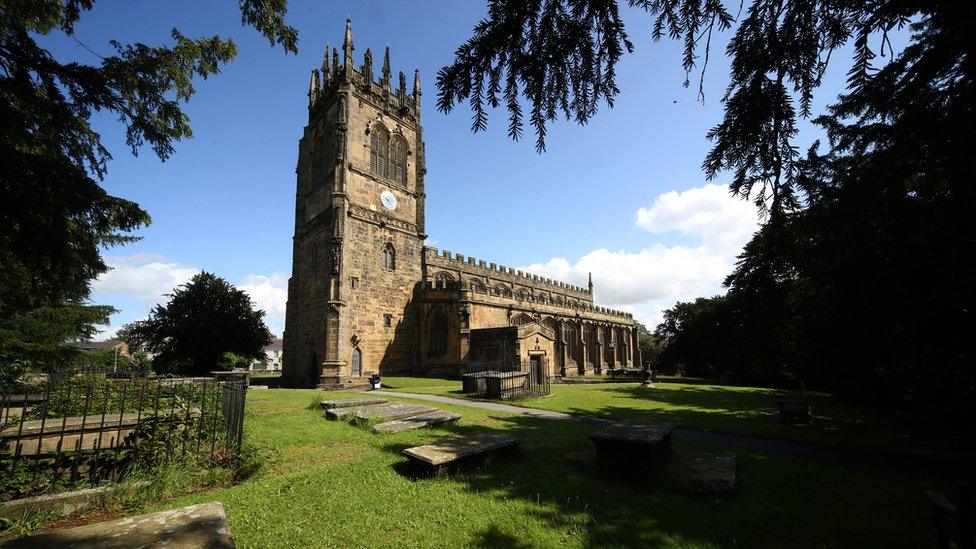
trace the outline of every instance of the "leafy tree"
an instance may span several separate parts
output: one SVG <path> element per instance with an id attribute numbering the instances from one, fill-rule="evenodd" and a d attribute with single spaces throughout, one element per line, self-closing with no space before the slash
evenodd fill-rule
<path id="1" fill-rule="evenodd" d="M 683 40 L 685 71 L 705 70 L 713 31 L 732 31 L 727 53 L 731 58 L 730 84 L 723 98 L 724 118 L 707 134 L 713 145 L 702 165 L 709 178 L 731 171 L 731 192 L 752 198 L 768 216 L 765 225 L 746 247 L 722 297 L 673 307 L 655 332 L 663 338 L 662 362 L 716 375 L 755 376 L 770 383 L 800 377 L 853 398 L 912 405 L 942 413 L 943 421 L 964 418 L 976 395 L 973 345 L 976 265 L 976 189 L 971 182 L 976 160 L 967 143 L 976 119 L 976 51 L 972 39 L 976 8 L 971 2 L 749 0 L 734 17 L 721 0 L 627 0 L 652 16 L 652 37 Z M 613 66 L 630 45 L 615 3 L 590 0 L 490 1 L 488 16 L 439 75 L 440 109 L 447 111 L 466 99 L 475 113 L 474 131 L 485 129 L 486 109 L 506 102 L 513 139 L 521 136 L 521 99 L 530 105 L 539 150 L 544 148 L 545 125 L 561 114 L 584 123 L 617 94 Z M 800 155 L 795 144 L 797 119 L 810 116 L 813 96 L 831 59 L 848 42 L 853 53 L 847 91 L 814 122 L 824 128 L 829 140 Z M 887 32 L 909 25 L 909 44 L 895 55 L 887 39 Z M 888 62 L 875 68 L 879 50 Z"/>
<path id="2" fill-rule="evenodd" d="M 264 347 L 271 342 L 272 336 L 264 323 L 264 311 L 254 309 L 248 295 L 214 274 L 204 272 L 194 276 L 189 283 L 176 289 L 167 305 L 158 305 L 149 313 L 149 318 L 126 325 L 120 332 L 120 338 L 134 345 L 136 350 L 144 350 L 154 355 L 153 364 L 156 371 L 196 375 L 219 369 L 225 369 L 253 359 L 264 357 Z"/>
<path id="3" fill-rule="evenodd" d="M 54 32 L 72 36 L 78 20 L 93 7 L 93 0 L 0 0 L 0 187 L 0 320 L 0 362 L 22 360 L 41 365 L 60 364 L 75 351 L 60 344 L 66 340 L 91 338 L 96 324 L 106 324 L 113 308 L 87 305 L 90 281 L 108 269 L 101 255 L 102 248 L 124 244 L 137 239 L 130 232 L 150 223 L 150 215 L 133 202 L 109 195 L 101 186 L 111 155 L 89 122 L 95 112 L 115 114 L 126 131 L 127 143 L 134 154 L 147 145 L 164 161 L 173 153 L 173 142 L 192 136 L 188 118 L 180 108 L 194 93 L 194 80 L 214 75 L 237 54 L 232 40 L 216 36 L 192 39 L 173 29 L 171 46 L 111 43 L 115 53 L 94 65 L 60 61 L 37 42 Z M 281 45 L 286 52 L 296 52 L 297 32 L 283 22 L 286 0 L 240 0 L 243 24 L 255 27 L 273 44 Z"/>

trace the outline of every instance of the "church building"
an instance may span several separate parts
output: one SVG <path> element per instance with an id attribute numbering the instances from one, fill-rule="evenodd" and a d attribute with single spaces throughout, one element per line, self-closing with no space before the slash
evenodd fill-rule
<path id="1" fill-rule="evenodd" d="M 592 279 L 585 288 L 523 272 L 509 267 L 425 246 L 425 157 L 421 120 L 419 71 L 415 71 L 411 91 L 402 72 L 394 82 L 387 47 L 377 79 L 371 50 L 365 50 L 360 67 L 355 66 L 351 23 L 347 20 L 342 51 L 326 49 L 321 69 L 312 70 L 309 92 L 309 118 L 299 145 L 292 274 L 289 283 L 283 349 L 283 382 L 289 386 L 335 388 L 354 386 L 373 373 L 458 375 L 466 364 L 521 360 L 545 369 L 549 375 L 587 375 L 640 364 L 633 316 L 594 305 Z"/>

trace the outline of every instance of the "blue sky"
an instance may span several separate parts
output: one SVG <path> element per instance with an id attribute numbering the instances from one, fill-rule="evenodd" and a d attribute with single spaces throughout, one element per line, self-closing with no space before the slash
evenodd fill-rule
<path id="1" fill-rule="evenodd" d="M 96 123 L 113 156 L 105 186 L 110 192 L 136 201 L 151 213 L 154 223 L 139 233 L 143 241 L 105 252 L 115 269 L 94 283 L 93 301 L 119 307 L 107 335 L 121 324 L 140 318 L 167 292 L 202 268 L 244 287 L 268 314 L 269 326 L 279 334 L 282 327 L 286 281 L 290 272 L 297 144 L 306 119 L 309 70 L 320 65 L 325 44 L 340 45 L 345 17 L 352 17 L 358 65 L 367 46 L 377 52 L 390 45 L 394 71 L 421 69 L 427 162 L 427 226 L 430 245 L 581 284 L 592 271 L 599 303 L 633 311 L 639 319 L 655 325 L 662 310 L 677 300 L 715 294 L 757 221 L 753 206 L 729 197 L 722 177 L 708 185 L 699 167 L 709 146 L 704 134 L 721 119 L 721 95 L 727 85 L 728 61 L 722 54 L 728 35 L 717 38 L 706 75 L 704 103 L 697 101 L 697 85 L 684 89 L 680 43 L 651 41 L 649 16 L 639 10 L 624 9 L 627 28 L 636 50 L 618 66 L 620 93 L 613 109 L 604 108 L 587 127 L 563 122 L 550 126 L 547 154 L 535 154 L 531 135 L 519 143 L 507 140 L 505 111 L 493 112 L 487 133 L 470 133 L 470 113 L 463 106 L 448 116 L 435 110 L 437 69 L 447 64 L 486 9 L 482 1 L 292 2 L 287 20 L 300 30 L 299 55 L 285 55 L 252 29 L 241 27 L 237 3 L 230 0 L 149 2 L 103 0 L 79 22 L 75 37 L 99 54 L 111 54 L 109 40 L 169 45 L 173 26 L 192 37 L 217 34 L 235 39 L 240 54 L 216 76 L 197 83 L 197 93 L 186 107 L 196 137 L 177 144 L 175 156 L 163 164 L 147 149 L 134 158 L 126 148 L 121 126 L 109 116 Z M 816 114 L 842 90 L 849 55 L 839 54 L 816 100 Z M 41 40 L 60 59 L 94 63 L 98 60 L 71 38 L 54 35 Z M 803 148 L 820 134 L 806 121 L 798 144 Z"/>

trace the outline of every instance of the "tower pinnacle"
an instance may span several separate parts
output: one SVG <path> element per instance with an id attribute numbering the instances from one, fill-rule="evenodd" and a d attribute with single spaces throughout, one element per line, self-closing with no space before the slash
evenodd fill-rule
<path id="1" fill-rule="evenodd" d="M 382 84 L 385 89 L 389 90 L 391 83 L 390 53 L 388 45 L 385 50 L 384 60 L 382 70 Z"/>
<path id="2" fill-rule="evenodd" d="M 588 290 L 591 295 L 592 295 L 593 291 L 593 287 L 592 274 L 590 271 L 588 274 Z"/>
<path id="3" fill-rule="evenodd" d="M 347 77 L 351 77 L 352 73 L 354 70 L 353 58 L 352 53 L 354 49 L 352 35 L 352 28 L 351 19 L 347 18 L 346 23 L 344 42 L 343 48 L 344 56 L 343 60 L 345 72 Z"/>

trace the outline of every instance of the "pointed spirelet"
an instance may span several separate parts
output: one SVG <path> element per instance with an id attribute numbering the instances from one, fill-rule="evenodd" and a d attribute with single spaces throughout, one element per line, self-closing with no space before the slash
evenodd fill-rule
<path id="1" fill-rule="evenodd" d="M 332 73 L 330 64 L 331 50 L 330 46 L 326 44 L 322 62 L 322 69 L 323 86 L 327 86 L 331 79 Z"/>
<path id="2" fill-rule="evenodd" d="M 372 82 L 373 76 L 373 59 L 371 49 L 367 48 L 364 55 L 364 61 L 360 72 L 363 76 L 364 79 L 368 82 Z"/>
<path id="3" fill-rule="evenodd" d="M 413 94 L 415 98 L 419 98 L 422 93 L 421 89 L 421 85 L 419 69 L 415 69 L 413 89 Z"/>
<path id="4" fill-rule="evenodd" d="M 406 79 L 404 74 L 401 70 L 399 73 L 399 81 L 398 94 L 406 94 Z"/>
<path id="5" fill-rule="evenodd" d="M 343 48 L 344 59 L 343 60 L 346 74 L 350 76 L 354 69 L 352 53 L 354 49 L 352 35 L 352 26 L 351 19 L 347 18 Z"/>
<path id="6" fill-rule="evenodd" d="M 308 94 L 309 98 L 309 103 L 310 105 L 314 104 L 317 98 L 318 98 L 320 86 L 319 85 L 319 73 L 318 69 L 313 69 L 311 72 L 311 77 Z"/>
<path id="7" fill-rule="evenodd" d="M 390 55 L 390 50 L 388 45 L 385 50 L 384 59 L 382 70 L 382 84 L 385 88 L 389 89 L 391 82 Z"/>

